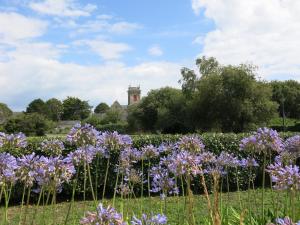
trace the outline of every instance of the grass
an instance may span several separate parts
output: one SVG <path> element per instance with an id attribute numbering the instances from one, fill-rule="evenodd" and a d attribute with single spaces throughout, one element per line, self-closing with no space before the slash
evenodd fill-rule
<path id="1" fill-rule="evenodd" d="M 141 209 L 145 213 L 151 214 L 152 211 L 154 214 L 161 213 L 165 213 L 168 218 L 168 224 L 185 224 L 184 219 L 185 211 L 184 207 L 185 203 L 185 197 L 168 197 L 166 203 L 166 212 L 164 206 L 164 201 L 161 201 L 159 197 L 152 197 L 151 200 L 148 198 L 142 198 L 126 200 L 123 204 L 121 199 L 116 199 L 116 204 L 115 208 L 121 213 L 122 211 L 125 218 L 130 221 L 132 215 L 141 216 Z M 19 224 L 20 218 L 20 212 L 23 211 L 23 220 L 22 225 L 32 224 L 32 221 L 35 216 L 35 224 L 38 225 L 58 224 L 57 225 L 65 224 L 65 220 L 70 204 L 69 202 L 55 204 L 55 211 L 51 205 L 45 206 L 41 206 L 37 208 L 33 205 L 30 205 L 26 214 L 26 224 L 24 221 L 26 207 L 14 206 L 9 207 L 8 216 L 9 214 L 9 225 L 15 225 Z M 249 193 L 245 191 L 246 192 L 240 192 L 241 201 L 239 201 L 239 195 L 237 192 L 226 194 L 228 193 L 222 193 L 222 208 L 225 209 L 227 205 L 235 209 L 239 215 L 243 213 L 246 218 L 251 213 L 259 217 L 260 211 L 261 195 L 257 191 Z M 284 216 L 285 194 L 281 192 L 277 195 L 277 193 L 271 193 L 271 191 L 266 191 L 266 201 L 265 205 L 266 209 L 271 209 L 274 213 L 278 208 L 278 216 Z M 95 211 L 95 207 L 93 201 L 88 201 L 84 202 L 80 201 L 74 203 L 74 214 L 69 219 L 66 224 L 79 224 L 80 219 L 84 216 L 84 211 Z M 204 224 L 208 214 L 205 197 L 201 195 L 194 195 L 194 211 L 195 219 L 197 224 Z M 298 211 L 297 219 L 300 219 L 299 211 L 300 205 L 299 197 L 298 195 L 297 207 Z M 112 200 L 106 200 L 103 202 L 104 206 L 112 205 Z M 279 200 L 276 204 L 273 203 L 272 196 Z M 232 221 L 232 224 L 239 224 L 239 219 L 236 219 L 236 221 Z M 2 219 L 4 210 L 2 206 L 0 217 Z"/>

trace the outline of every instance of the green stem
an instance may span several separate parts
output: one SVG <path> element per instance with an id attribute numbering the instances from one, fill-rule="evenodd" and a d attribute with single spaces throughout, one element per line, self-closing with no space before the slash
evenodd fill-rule
<path id="1" fill-rule="evenodd" d="M 236 170 L 236 180 L 237 186 L 238 196 L 240 208 L 241 211 L 242 208 L 241 195 L 240 190 L 240 188 L 239 185 L 240 187 L 239 182 L 239 176 L 237 167 L 235 168 Z"/>
<path id="2" fill-rule="evenodd" d="M 106 170 L 104 184 L 102 196 L 102 200 L 103 200 L 105 196 L 106 186 L 107 179 L 109 167 L 110 162 L 110 158 L 108 158 L 107 161 Z"/>
<path id="3" fill-rule="evenodd" d="M 115 205 L 116 194 L 117 190 L 119 177 L 120 169 L 118 165 L 117 175 L 114 189 L 113 202 L 113 208 Z"/>
<path id="4" fill-rule="evenodd" d="M 94 191 L 93 186 L 91 175 L 90 168 L 89 164 L 87 164 L 88 175 L 91 189 L 93 199 L 95 207 L 96 209 L 97 207 L 97 202 Z"/>
<path id="5" fill-rule="evenodd" d="M 22 219 L 23 209 L 25 197 L 26 190 L 26 186 L 24 184 L 23 188 L 22 197 L 21 203 L 21 207 L 20 212 L 21 210 L 19 217 L 19 225 L 21 224 Z"/>
<path id="6" fill-rule="evenodd" d="M 150 181 L 150 176 L 151 162 L 149 158 L 148 170 L 147 173 L 148 187 L 148 193 L 149 201 L 150 211 L 152 211 L 152 204 L 151 193 L 150 191 L 151 189 L 150 184 L 151 186 Z"/>
<path id="7" fill-rule="evenodd" d="M 265 220 L 265 202 L 264 198 L 265 194 L 265 175 L 266 159 L 266 153 L 262 153 L 264 154 L 263 159 L 263 176 L 262 180 L 263 178 L 262 183 L 262 204 L 261 202 L 262 206 L 262 221 L 264 224 Z"/>
<path id="8" fill-rule="evenodd" d="M 40 193 L 38 199 L 37 205 L 35 206 L 35 210 L 31 225 L 35 225 L 34 224 L 36 217 L 39 205 L 40 205 L 40 202 L 43 191 L 43 187 L 40 191 Z M 25 222 L 24 224 L 26 224 Z"/>

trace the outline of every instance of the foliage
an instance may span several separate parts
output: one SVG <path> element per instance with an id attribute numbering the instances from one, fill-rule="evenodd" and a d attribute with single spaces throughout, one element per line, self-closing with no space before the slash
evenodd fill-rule
<path id="1" fill-rule="evenodd" d="M 73 97 L 66 97 L 68 98 L 63 101 L 63 110 L 62 119 L 65 120 L 81 120 L 86 118 L 90 115 L 92 107 L 89 105 L 87 101 L 80 100 L 79 98 Z"/>
<path id="2" fill-rule="evenodd" d="M 283 115 L 283 108 L 284 110 L 285 116 L 292 118 L 300 118 L 300 83 L 294 80 L 289 80 L 285 81 L 274 81 L 270 83 L 270 87 L 271 86 L 273 91 L 272 98 L 275 101 L 279 104 L 279 108 L 278 110 L 281 116 Z"/>
<path id="3" fill-rule="evenodd" d="M 11 133 L 24 132 L 27 136 L 32 135 L 41 136 L 45 135 L 46 131 L 53 126 L 52 122 L 46 119 L 43 115 L 36 113 L 25 113 L 27 114 L 22 114 L 15 117 L 9 119 L 6 123 L 4 127 L 6 131 L 6 132 Z"/>
<path id="4" fill-rule="evenodd" d="M 0 103 L 0 124 L 3 124 L 9 117 L 13 115 L 13 113 L 11 109 L 5 104 L 4 103 Z"/>
<path id="5" fill-rule="evenodd" d="M 96 107 L 95 106 L 94 113 L 105 113 L 109 110 L 109 106 L 105 103 L 101 102 L 103 103 L 99 103 Z"/>
<path id="6" fill-rule="evenodd" d="M 50 119 L 54 121 L 58 121 L 61 120 L 62 115 L 63 111 L 63 106 L 61 101 L 55 98 L 50 98 L 52 99 L 47 100 L 45 104 L 46 104 L 46 111 L 45 115 L 46 115 L 48 119 Z"/>
<path id="7" fill-rule="evenodd" d="M 38 98 L 40 99 L 36 99 L 29 103 L 29 104 L 26 109 L 26 113 L 34 113 L 45 114 L 46 112 L 46 106 L 45 102 L 42 99 Z"/>

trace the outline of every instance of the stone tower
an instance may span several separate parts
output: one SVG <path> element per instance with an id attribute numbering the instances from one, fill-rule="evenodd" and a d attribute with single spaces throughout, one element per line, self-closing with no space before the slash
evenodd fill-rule
<path id="1" fill-rule="evenodd" d="M 138 103 L 140 101 L 141 91 L 139 86 L 137 87 L 133 87 L 129 86 L 127 93 L 128 91 L 128 105 L 133 105 L 131 104 Z"/>

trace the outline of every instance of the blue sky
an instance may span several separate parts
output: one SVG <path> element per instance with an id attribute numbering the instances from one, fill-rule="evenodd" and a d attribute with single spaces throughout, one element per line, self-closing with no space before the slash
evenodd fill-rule
<path id="1" fill-rule="evenodd" d="M 184 66 L 194 68 L 195 59 L 200 55 L 215 56 L 222 64 L 236 64 L 248 62 L 258 66 L 258 76 L 268 80 L 277 79 L 299 79 L 300 64 L 297 58 L 300 52 L 299 42 L 300 38 L 300 4 L 290 0 L 227 0 L 225 5 L 223 0 L 182 0 L 178 1 L 170 0 L 55 0 L 0 0 L 0 102 L 5 102 L 15 111 L 25 110 L 27 104 L 35 98 L 47 99 L 55 97 L 62 100 L 67 96 L 76 96 L 89 101 L 93 106 L 103 101 L 110 104 L 117 99 L 122 104 L 126 104 L 126 91 L 129 85 L 141 85 L 143 96 L 151 89 L 166 86 L 179 87 L 180 69 Z"/>

